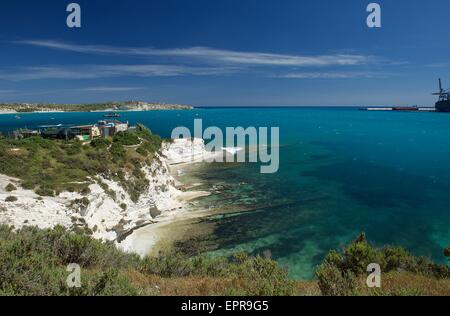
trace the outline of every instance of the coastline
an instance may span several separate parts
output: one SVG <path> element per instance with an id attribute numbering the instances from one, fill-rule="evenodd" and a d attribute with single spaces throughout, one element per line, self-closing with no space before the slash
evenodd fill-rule
<path id="1" fill-rule="evenodd" d="M 210 210 L 195 206 L 195 200 L 212 195 L 211 191 L 199 190 L 194 189 L 203 184 L 198 182 L 191 184 L 187 183 L 180 180 L 179 173 L 188 174 L 184 168 L 199 164 L 204 164 L 206 159 L 212 157 L 212 154 L 204 152 L 202 154 L 194 155 L 187 161 L 175 163 L 168 158 L 170 174 L 175 180 L 175 186 L 180 190 L 175 199 L 183 206 L 176 211 L 168 212 L 156 218 L 153 223 L 136 229 L 122 242 L 119 244 L 119 248 L 125 251 L 137 253 L 140 257 L 149 256 L 157 256 L 161 253 L 169 252 L 175 243 L 192 236 L 192 226 L 197 220 L 218 213 L 214 210 Z M 195 232 L 200 234 L 205 232 Z"/>
<path id="2" fill-rule="evenodd" d="M 23 114 L 44 114 L 49 113 L 47 114 L 58 113 L 102 113 L 115 112 L 119 113 L 134 112 L 144 112 L 161 111 L 165 111 L 190 110 L 188 109 L 151 109 L 147 110 L 143 109 L 118 110 L 112 109 L 105 109 L 105 110 L 83 111 L 66 111 L 62 110 L 40 111 L 25 112 L 11 111 L 0 111 L 0 115 L 8 115 L 16 114 L 14 115 Z"/>
<path id="3" fill-rule="evenodd" d="M 21 188 L 21 180 L 0 174 L 0 223 L 12 226 L 17 229 L 27 226 L 34 226 L 44 229 L 61 225 L 69 229 L 84 227 L 92 232 L 92 237 L 96 239 L 114 241 L 119 248 L 128 252 L 135 252 L 143 256 L 160 247 L 160 240 L 175 240 L 182 237 L 182 230 L 176 230 L 168 229 L 169 225 L 208 215 L 209 211 L 203 210 L 192 211 L 191 207 L 196 199 L 210 195 L 209 191 L 195 190 L 195 186 L 188 186 L 180 181 L 176 175 L 182 167 L 198 163 L 212 156 L 205 151 L 203 139 L 180 139 L 170 143 L 163 144 L 161 155 L 150 165 L 141 169 L 150 181 L 150 185 L 146 193 L 141 196 L 137 202 L 133 202 L 121 186 L 115 181 L 98 176 L 100 181 L 104 183 L 107 189 L 96 183 L 90 185 L 90 194 L 86 196 L 73 192 L 62 192 L 55 197 L 40 196 L 33 191 Z M 88 206 L 73 204 L 82 199 L 88 199 Z M 14 184 L 15 188 L 12 192 L 6 190 L 7 184 Z M 108 191 L 115 191 L 116 197 L 112 198 Z M 123 203 L 128 206 L 125 211 L 122 207 Z M 12 196 L 14 201 L 7 200 Z"/>
<path id="4" fill-rule="evenodd" d="M 113 101 L 113 102 L 74 104 L 68 104 L 60 103 L 56 104 L 42 103 L 0 103 L 0 114 L 12 114 L 47 113 L 54 113 L 67 112 L 71 113 L 98 112 L 113 112 L 142 111 L 171 110 L 191 110 L 195 107 L 188 105 L 165 103 L 137 101 L 125 101 L 117 102 Z"/>

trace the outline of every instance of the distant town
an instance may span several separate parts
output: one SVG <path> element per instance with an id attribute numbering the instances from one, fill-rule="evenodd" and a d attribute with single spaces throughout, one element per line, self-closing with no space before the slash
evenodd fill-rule
<path id="1" fill-rule="evenodd" d="M 140 101 L 127 101 L 123 102 L 111 102 L 87 104 L 60 104 L 38 103 L 0 103 L 0 113 L 16 113 L 39 112 L 81 112 L 104 111 L 140 111 L 163 110 L 188 110 L 193 108 L 193 106 L 176 104 L 156 103 L 152 103 Z"/>

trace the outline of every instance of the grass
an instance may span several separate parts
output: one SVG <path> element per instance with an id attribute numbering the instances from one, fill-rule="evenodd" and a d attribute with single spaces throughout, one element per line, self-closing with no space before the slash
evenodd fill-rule
<path id="1" fill-rule="evenodd" d="M 0 138 L 0 173 L 20 179 L 22 187 L 33 190 L 41 196 L 54 196 L 64 191 L 77 192 L 85 195 L 89 193 L 89 185 L 93 183 L 96 176 L 100 175 L 106 178 L 116 180 L 126 189 L 135 202 L 148 185 L 145 176 L 140 169 L 152 162 L 154 154 L 161 148 L 162 139 L 140 124 L 135 132 L 120 132 L 112 139 L 101 139 L 95 140 L 89 144 L 84 144 L 76 140 L 67 142 L 60 140 L 50 140 L 39 137 L 33 137 L 20 140 L 14 140 L 6 138 Z M 138 150 L 130 145 L 138 145 L 146 150 Z M 13 186 L 8 186 L 7 189 L 14 190 Z"/>

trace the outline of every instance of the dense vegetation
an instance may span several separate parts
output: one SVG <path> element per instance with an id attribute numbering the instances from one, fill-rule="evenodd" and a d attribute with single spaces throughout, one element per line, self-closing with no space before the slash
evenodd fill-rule
<path id="1" fill-rule="evenodd" d="M 177 294 L 177 287 L 181 291 L 188 285 L 191 292 L 206 290 L 211 291 L 203 294 L 258 295 L 288 295 L 293 293 L 294 283 L 287 278 L 287 271 L 280 269 L 274 261 L 260 257 L 252 258 L 240 253 L 232 258 L 215 258 L 201 257 L 189 258 L 173 255 L 141 259 L 137 256 L 123 253 L 116 249 L 112 243 L 103 243 L 82 234 L 70 233 L 60 226 L 50 230 L 40 230 L 36 228 L 25 228 L 16 233 L 6 226 L 0 226 L 0 295 L 149 295 L 170 294 Z M 68 265 L 74 263 L 81 266 L 81 288 L 69 288 L 65 282 L 70 273 L 66 271 Z"/>
<path id="2" fill-rule="evenodd" d="M 95 176 L 100 175 L 106 178 L 116 180 L 127 190 L 133 200 L 137 200 L 139 196 L 148 185 L 148 181 L 141 170 L 144 165 L 151 163 L 155 153 L 161 148 L 162 140 L 159 136 L 153 134 L 144 125 L 138 125 L 136 131 L 120 132 L 111 139 L 97 139 L 89 143 L 83 143 L 77 140 L 68 141 L 44 139 L 40 137 L 32 137 L 19 140 L 0 138 L 0 173 L 21 179 L 21 187 L 34 190 L 40 196 L 54 196 L 63 191 L 75 191 L 84 194 L 89 194 L 88 186 L 97 180 Z M 12 192 L 16 188 L 12 184 L 6 188 Z"/>
<path id="3" fill-rule="evenodd" d="M 137 256 L 121 252 L 111 243 L 102 243 L 81 233 L 69 232 L 62 227 L 57 227 L 51 230 L 40 230 L 36 228 L 24 228 L 16 233 L 6 226 L 0 226 L 0 295 L 322 295 L 417 295 L 434 294 L 441 295 L 450 294 L 449 267 L 435 265 L 420 258 L 413 257 L 401 248 L 392 248 L 378 249 L 370 247 L 365 240 L 359 239 L 346 248 L 344 255 L 332 251 L 327 257 L 323 264 L 317 268 L 318 281 L 293 281 L 288 279 L 288 271 L 269 258 L 259 256 L 251 257 L 241 252 L 231 257 L 210 257 L 202 255 L 189 258 L 181 255 L 171 254 L 154 258 L 141 259 Z M 382 289 L 368 290 L 361 285 L 366 276 L 365 263 L 380 259 L 386 272 L 383 276 Z M 68 288 L 66 281 L 71 272 L 67 270 L 68 264 L 77 263 L 81 268 L 81 288 Z"/>
<path id="4" fill-rule="evenodd" d="M 399 247 L 387 246 L 381 249 L 372 246 L 367 242 L 365 234 L 361 234 L 357 239 L 344 249 L 343 254 L 333 250 L 326 257 L 323 263 L 317 268 L 316 273 L 318 280 L 319 287 L 324 295 L 348 295 L 363 294 L 386 295 L 430 294 L 434 290 L 439 290 L 439 286 L 443 286 L 443 294 L 450 295 L 450 269 L 448 266 L 435 264 L 426 258 L 413 256 L 403 248 Z M 369 289 L 365 283 L 368 274 L 366 270 L 368 265 L 372 263 L 377 263 L 381 266 L 382 275 L 395 278 L 404 279 L 395 286 Z M 422 280 L 410 287 L 405 286 L 412 279 Z M 434 288 L 425 288 L 430 284 L 430 280 L 434 284 Z M 449 255 L 445 250 L 444 255 Z"/>

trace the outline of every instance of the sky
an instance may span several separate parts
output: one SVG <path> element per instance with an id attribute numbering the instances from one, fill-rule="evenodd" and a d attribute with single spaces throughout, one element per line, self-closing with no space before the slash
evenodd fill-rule
<path id="1" fill-rule="evenodd" d="M 80 103 L 135 100 L 188 104 L 196 106 L 376 106 L 410 105 L 433 106 L 436 99 L 430 94 L 438 90 L 437 79 L 442 78 L 445 87 L 450 87 L 450 42 L 448 37 L 450 26 L 450 0 L 393 0 L 375 1 L 381 5 L 382 28 L 368 28 L 366 7 L 372 1 L 356 0 L 197 0 L 193 1 L 171 0 L 84 0 L 48 0 L 44 1 L 0 0 L 0 102 Z M 73 1 L 81 6 L 81 28 L 68 28 L 66 6 Z"/>

